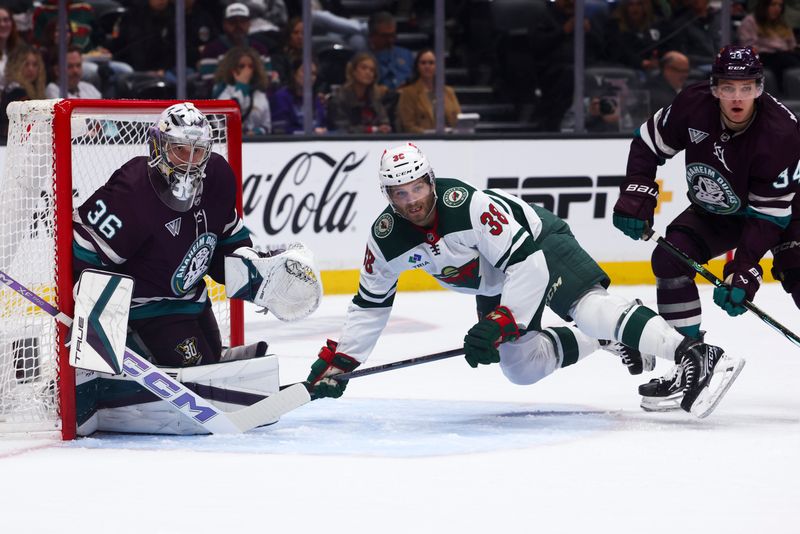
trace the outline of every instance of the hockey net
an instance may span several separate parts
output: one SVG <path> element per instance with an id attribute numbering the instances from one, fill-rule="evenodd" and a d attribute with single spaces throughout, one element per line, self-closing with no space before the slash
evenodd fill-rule
<path id="1" fill-rule="evenodd" d="M 0 269 L 69 315 L 73 312 L 71 261 L 72 211 L 107 180 L 116 169 L 133 156 L 148 155 L 147 132 L 162 110 L 174 101 L 46 100 L 11 103 L 8 109 L 10 124 L 0 185 Z M 68 365 L 68 350 L 63 345 L 67 330 L 19 294 L 0 283 L 0 437 L 34 433 L 72 439 L 75 434 L 74 370 Z M 214 150 L 227 158 L 241 183 L 241 129 L 238 107 L 230 101 L 194 102 L 208 116 L 215 134 Z M 223 287 L 207 279 L 224 345 L 235 346 L 243 342 L 243 324 L 241 302 L 226 300 Z M 241 213 L 241 184 L 238 205 Z"/>

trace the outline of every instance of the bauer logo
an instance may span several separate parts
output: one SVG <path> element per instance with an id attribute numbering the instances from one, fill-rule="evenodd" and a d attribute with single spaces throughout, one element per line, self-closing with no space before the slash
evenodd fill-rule
<path id="1" fill-rule="evenodd" d="M 295 234 L 310 230 L 316 233 L 342 233 L 352 224 L 356 213 L 354 207 L 357 195 L 356 186 L 348 184 L 349 177 L 365 162 L 366 154 L 359 157 L 352 150 L 339 159 L 322 151 L 299 153 L 289 159 L 282 169 L 275 173 L 249 174 L 243 182 L 243 210 L 246 217 L 258 209 L 263 209 L 261 220 L 264 231 L 271 236 L 284 232 Z"/>
<path id="2" fill-rule="evenodd" d="M 495 177 L 487 178 L 488 189 L 500 189 L 516 196 L 529 203 L 534 203 L 554 213 L 563 219 L 567 219 L 579 212 L 590 214 L 593 219 L 606 219 L 610 210 L 609 193 L 615 198 L 624 179 L 625 175 L 604 175 L 595 177 L 587 176 L 569 176 Z"/>

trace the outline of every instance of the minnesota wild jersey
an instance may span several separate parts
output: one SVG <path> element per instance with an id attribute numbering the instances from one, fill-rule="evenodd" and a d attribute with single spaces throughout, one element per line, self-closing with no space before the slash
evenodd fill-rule
<path id="1" fill-rule="evenodd" d="M 607 277 L 576 243 L 566 223 L 545 209 L 529 205 L 515 197 L 498 190 L 480 191 L 462 180 L 436 178 L 436 215 L 432 228 L 422 228 L 395 214 L 389 205 L 373 223 L 367 245 L 357 293 L 349 307 L 338 350 L 361 362 L 366 360 L 387 322 L 393 303 L 399 275 L 406 270 L 421 269 L 433 276 L 443 287 L 463 293 L 487 296 L 500 296 L 500 303 L 511 310 L 520 328 L 527 328 L 539 316 L 545 303 L 564 318 L 576 295 L 573 288 L 559 276 L 553 276 L 557 268 L 546 258 L 544 240 L 555 233 L 566 238 L 550 245 L 561 249 L 576 248 L 581 254 L 579 263 L 591 263 L 589 270 L 574 269 L 581 281 L 580 291 L 596 283 L 608 285 Z"/>

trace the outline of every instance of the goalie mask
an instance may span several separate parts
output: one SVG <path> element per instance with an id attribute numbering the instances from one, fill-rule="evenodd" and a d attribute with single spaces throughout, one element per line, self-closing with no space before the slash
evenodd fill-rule
<path id="1" fill-rule="evenodd" d="M 428 160 L 418 147 L 411 143 L 389 149 L 384 151 L 380 161 L 379 177 L 381 190 L 396 213 L 412 222 L 417 223 L 407 209 L 395 202 L 392 192 L 393 187 L 406 185 L 424 178 L 430 185 L 432 199 L 425 199 L 425 204 L 430 203 L 430 207 L 425 209 L 428 212 L 414 218 L 420 220 L 426 219 L 435 208 L 437 197 L 435 187 L 435 175 Z"/>
<path id="2" fill-rule="evenodd" d="M 212 131 L 207 117 L 191 103 L 181 103 L 169 107 L 162 112 L 154 126 L 149 129 L 149 166 L 157 171 L 158 175 L 151 181 L 163 202 L 169 207 L 178 211 L 188 211 L 201 198 L 205 167 L 211 155 L 212 143 Z"/>

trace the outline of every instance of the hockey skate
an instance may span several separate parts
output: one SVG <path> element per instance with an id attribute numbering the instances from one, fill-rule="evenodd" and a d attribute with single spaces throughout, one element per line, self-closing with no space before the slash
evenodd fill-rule
<path id="1" fill-rule="evenodd" d="M 622 362 L 628 369 L 630 375 L 638 375 L 645 371 L 652 371 L 655 366 L 655 355 L 642 354 L 639 350 L 627 346 L 620 342 L 609 340 L 599 340 L 601 347 L 605 350 L 620 357 Z"/>
<path id="2" fill-rule="evenodd" d="M 640 386 L 639 391 L 643 396 L 641 406 L 645 411 L 668 411 L 680 408 L 700 418 L 708 416 L 716 407 L 739 374 L 745 363 L 744 359 L 726 355 L 721 348 L 703 343 L 695 339 L 687 338 L 681 343 L 676 351 L 677 365 L 665 376 Z"/>

